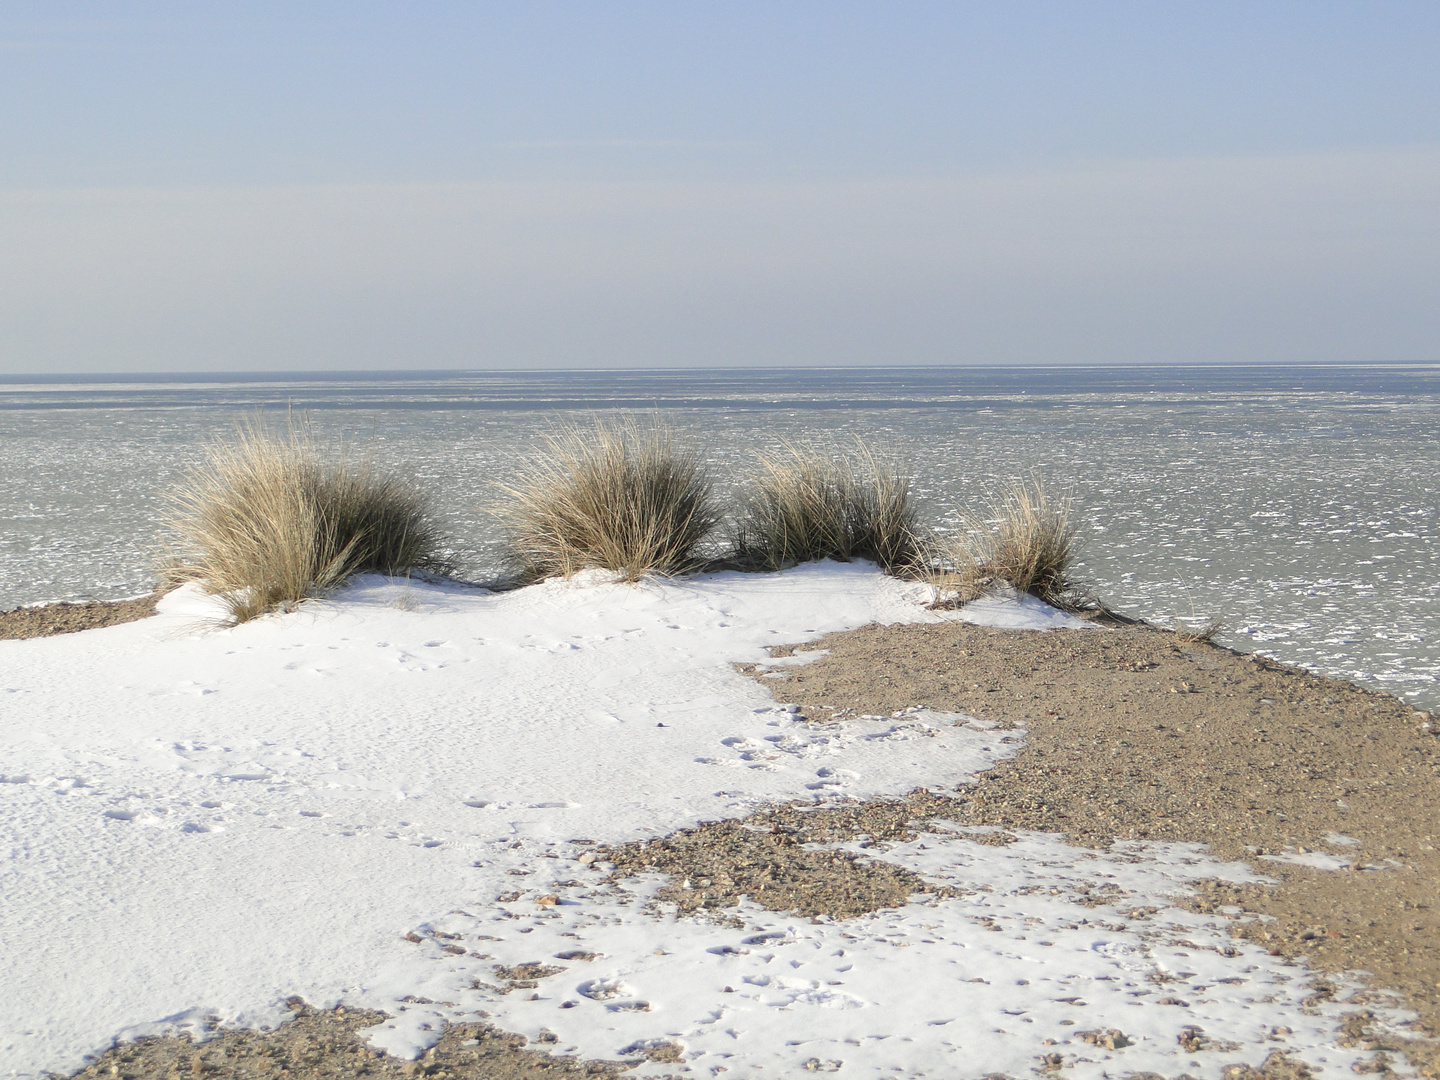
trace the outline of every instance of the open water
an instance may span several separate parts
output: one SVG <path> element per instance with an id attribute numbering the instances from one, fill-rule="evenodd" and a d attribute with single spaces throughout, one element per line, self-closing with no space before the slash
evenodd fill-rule
<path id="1" fill-rule="evenodd" d="M 760 451 L 791 442 L 844 444 L 858 434 L 908 467 L 931 523 L 943 529 L 1002 481 L 1034 474 L 1074 489 L 1086 531 L 1084 573 L 1109 605 L 1154 621 L 1225 619 L 1221 642 L 1384 688 L 1425 708 L 1440 709 L 1440 366 L 1404 367 L 897 369 L 486 373 L 472 372 L 0 380 L 0 607 L 62 599 L 123 597 L 147 591 L 161 539 L 164 499 L 208 444 L 262 407 L 274 418 L 289 408 L 305 412 L 320 439 L 338 439 L 431 490 L 468 575 L 483 579 L 497 570 L 496 483 L 514 475 L 517 459 L 542 449 L 545 432 L 613 410 L 658 411 L 704 451 L 721 486 L 737 481 Z"/>

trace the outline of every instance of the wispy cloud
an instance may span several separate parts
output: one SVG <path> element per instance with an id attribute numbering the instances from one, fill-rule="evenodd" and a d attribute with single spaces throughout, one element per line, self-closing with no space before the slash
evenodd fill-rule
<path id="1" fill-rule="evenodd" d="M 506 150 L 577 150 L 604 149 L 733 151 L 734 150 L 751 151 L 761 148 L 763 143 L 753 140 L 735 140 L 731 141 L 623 138 L 606 139 L 505 141 L 489 144 L 493 149 Z"/>

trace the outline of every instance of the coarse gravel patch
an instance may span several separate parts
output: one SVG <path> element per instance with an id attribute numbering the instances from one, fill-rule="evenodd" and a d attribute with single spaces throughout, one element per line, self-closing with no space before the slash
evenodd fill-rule
<path id="1" fill-rule="evenodd" d="M 913 894 L 934 891 L 919 875 L 895 865 L 817 846 L 808 822 L 787 823 L 784 809 L 751 816 L 744 820 L 707 823 L 660 839 L 598 849 L 598 857 L 614 864 L 617 877 L 644 872 L 667 874 L 671 880 L 656 893 L 656 901 L 674 905 L 683 915 L 735 906 L 743 896 L 769 910 L 794 912 L 807 917 L 847 918 L 907 903 Z"/>
<path id="2" fill-rule="evenodd" d="M 370 1047 L 357 1032 L 383 1021 L 381 1013 L 344 1007 L 319 1011 L 296 999 L 288 1003 L 295 1017 L 274 1030 L 217 1029 L 205 1041 L 193 1042 L 188 1036 L 139 1039 L 116 1046 L 75 1075 L 76 1080 L 157 1080 L 161 1078 L 204 1077 L 210 1080 L 335 1080 L 427 1077 L 484 1080 L 573 1080 L 619 1076 L 632 1066 L 624 1062 L 586 1061 L 527 1047 L 527 1039 L 479 1023 L 448 1026 L 438 1043 L 415 1062 L 388 1056 Z"/>
<path id="3" fill-rule="evenodd" d="M 18 608 L 0 613 L 0 640 L 22 640 L 71 633 L 130 622 L 149 617 L 156 613 L 156 605 L 163 593 L 157 592 L 149 596 L 116 601 L 65 602 Z"/>

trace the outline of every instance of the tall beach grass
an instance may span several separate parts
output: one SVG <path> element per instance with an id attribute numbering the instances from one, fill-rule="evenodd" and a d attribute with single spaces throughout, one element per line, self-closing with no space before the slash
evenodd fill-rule
<path id="1" fill-rule="evenodd" d="M 1007 587 L 1067 611 L 1094 610 L 1098 603 L 1074 571 L 1079 554 L 1078 526 L 1072 514 L 1072 496 L 1053 494 L 1038 478 L 1012 483 L 990 499 L 986 511 L 967 515 L 958 534 L 944 541 L 937 541 L 934 561 L 938 564 L 931 581 L 946 595 L 962 605 L 1000 587 Z"/>
<path id="2" fill-rule="evenodd" d="M 376 470 L 369 461 L 349 461 L 341 451 L 321 452 L 303 425 L 292 422 L 282 432 L 257 419 L 242 426 L 233 440 L 214 444 L 201 464 L 172 496 L 168 526 L 174 540 L 166 576 L 171 580 L 198 580 L 208 591 L 222 596 L 236 623 L 328 592 L 352 575 L 368 572 L 395 574 L 417 571 L 444 574 L 451 569 L 425 499 L 397 477 Z"/>
<path id="3" fill-rule="evenodd" d="M 903 573 L 917 569 L 920 561 L 920 530 L 908 479 L 858 440 L 854 452 L 826 455 L 787 442 L 782 452 L 760 455 L 758 469 L 748 480 L 734 536 L 734 553 L 740 565 L 774 571 L 803 562 L 828 558 L 844 561 L 860 558 L 872 560 L 890 572 Z"/>
<path id="4" fill-rule="evenodd" d="M 768 572 L 819 559 L 871 560 L 893 575 L 928 577 L 950 603 L 965 603 L 1002 584 L 1068 610 L 1094 609 L 1096 603 L 1074 575 L 1079 540 L 1068 497 L 1054 497 L 1037 481 L 1013 484 L 950 540 L 937 540 L 921 526 L 908 478 L 859 440 L 849 452 L 826 452 L 790 443 L 758 458 L 758 466 L 740 483 L 726 545 L 715 538 L 726 515 L 697 452 L 678 445 L 674 431 L 662 422 L 624 418 L 562 429 L 548 436 L 545 451 L 516 463 L 515 479 L 498 485 L 507 498 L 499 509 L 512 585 L 593 568 L 613 571 L 630 581 L 724 566 Z M 233 440 L 217 442 L 172 498 L 168 524 L 173 540 L 169 580 L 195 580 L 223 599 L 237 623 L 327 593 L 351 576 L 363 572 L 448 574 L 453 571 L 425 499 L 400 478 L 315 444 L 302 423 L 276 430 L 258 418 L 241 427 Z"/>
<path id="5" fill-rule="evenodd" d="M 596 420 L 592 427 L 566 429 L 547 437 L 547 452 L 526 462 L 517 481 L 500 486 L 508 501 L 499 511 L 516 572 L 524 582 L 596 568 L 615 571 L 631 582 L 650 574 L 673 575 L 699 568 L 711 554 L 705 549 L 723 514 L 698 454 L 677 445 L 673 429 L 658 421 L 644 424 L 629 418 L 616 421 Z"/>

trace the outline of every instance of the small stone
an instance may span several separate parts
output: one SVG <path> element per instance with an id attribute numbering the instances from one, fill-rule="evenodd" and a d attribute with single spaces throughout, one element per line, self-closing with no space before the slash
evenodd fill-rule
<path id="1" fill-rule="evenodd" d="M 1133 1045 L 1133 1041 L 1117 1029 L 1102 1029 L 1081 1033 L 1082 1039 L 1087 1043 L 1106 1049 L 1114 1050 Z"/>
<path id="2" fill-rule="evenodd" d="M 536 903 L 540 906 L 554 906 L 559 903 L 559 899 L 557 895 L 553 894 L 548 894 L 537 898 Z"/>

